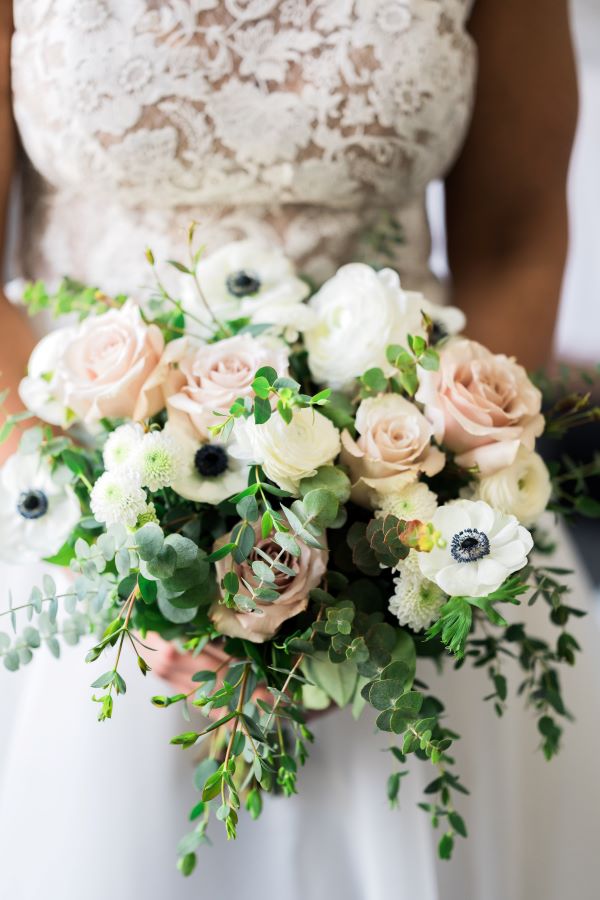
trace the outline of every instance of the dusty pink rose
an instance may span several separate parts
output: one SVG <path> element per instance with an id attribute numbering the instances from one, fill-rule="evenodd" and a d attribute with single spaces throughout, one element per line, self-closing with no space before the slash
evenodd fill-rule
<path id="1" fill-rule="evenodd" d="M 114 309 L 100 316 L 88 318 L 77 327 L 61 355 L 57 369 L 57 388 L 62 402 L 84 422 L 91 423 L 104 418 L 128 417 L 139 418 L 155 414 L 163 406 L 161 392 L 156 390 L 145 392 L 145 383 L 159 362 L 164 346 L 162 334 L 157 325 L 147 325 L 143 320 L 138 306 L 130 300 L 120 309 Z"/>
<path id="2" fill-rule="evenodd" d="M 358 409 L 355 420 L 358 436 L 355 441 L 347 431 L 342 435 L 342 450 L 341 461 L 349 468 L 352 481 L 352 499 L 364 506 L 376 506 L 380 497 L 391 492 L 396 492 L 409 483 L 417 480 L 420 474 L 431 476 L 441 471 L 445 462 L 445 455 L 432 444 L 433 427 L 414 404 L 397 394 L 386 394 L 363 400 Z"/>
<path id="3" fill-rule="evenodd" d="M 205 441 L 210 438 L 209 427 L 218 423 L 215 410 L 226 414 L 236 398 L 250 395 L 252 391 L 251 385 L 257 370 L 264 366 L 270 366 L 280 375 L 286 375 L 288 370 L 288 351 L 284 344 L 272 338 L 255 338 L 249 335 L 239 335 L 213 344 L 200 345 L 185 338 L 170 343 L 166 348 L 159 372 L 167 402 L 169 420 Z"/>
<path id="4" fill-rule="evenodd" d="M 279 591 L 279 599 L 269 602 L 257 602 L 257 611 L 240 612 L 217 603 L 213 604 L 210 615 L 218 631 L 227 636 L 241 638 L 257 643 L 261 643 L 271 639 L 285 621 L 307 609 L 310 591 L 318 585 L 326 572 L 328 551 L 310 547 L 299 540 L 300 556 L 295 557 L 286 552 L 281 553 L 282 548 L 270 537 L 260 538 L 260 524 L 256 528 L 256 546 L 271 558 L 277 557 L 286 566 L 296 573 L 293 577 L 275 569 L 276 579 L 273 586 Z M 240 592 L 250 596 L 250 592 L 243 586 L 242 579 L 258 588 L 259 580 L 250 566 L 256 560 L 266 561 L 254 551 L 244 563 L 234 565 L 234 569 L 240 580 Z M 219 583 L 230 567 L 230 559 L 216 562 L 216 572 Z M 232 539 L 229 534 L 216 541 L 215 549 Z"/>
<path id="5" fill-rule="evenodd" d="M 424 405 L 425 414 L 433 424 L 436 438 L 448 448 L 456 453 L 456 462 L 465 468 L 477 467 L 481 475 L 488 475 L 514 463 L 520 445 L 533 451 L 536 438 L 543 432 L 544 419 L 541 413 L 541 393 L 530 381 L 525 370 L 511 358 L 493 354 L 482 345 L 466 339 L 456 339 L 448 342 L 440 353 L 440 369 L 436 372 L 420 371 L 420 387 L 415 398 Z"/>

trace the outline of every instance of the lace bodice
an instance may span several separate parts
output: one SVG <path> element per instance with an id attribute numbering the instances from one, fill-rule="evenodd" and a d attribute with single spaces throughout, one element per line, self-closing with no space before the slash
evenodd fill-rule
<path id="1" fill-rule="evenodd" d="M 146 276 L 142 249 L 150 243 L 157 256 L 176 254 L 189 219 L 199 220 L 208 247 L 246 235 L 280 241 L 302 270 L 320 279 L 345 260 L 374 256 L 366 237 L 400 226 L 404 238 L 395 263 L 411 282 L 425 280 L 428 242 L 423 200 L 427 183 L 445 172 L 458 150 L 469 117 L 474 69 L 474 49 L 465 29 L 468 0 L 141 0 L 14 0 L 13 81 L 15 115 L 28 161 L 25 170 L 26 204 L 21 256 L 24 275 L 49 277 L 66 273 L 106 287 L 136 289 Z"/>

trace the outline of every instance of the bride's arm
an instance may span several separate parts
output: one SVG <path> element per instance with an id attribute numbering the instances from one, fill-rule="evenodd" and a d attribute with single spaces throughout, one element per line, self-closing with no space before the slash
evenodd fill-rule
<path id="1" fill-rule="evenodd" d="M 0 3 L 0 263 L 4 255 L 8 198 L 15 162 L 15 137 L 12 110 L 10 82 L 10 46 L 12 31 L 11 3 Z M 7 301 L 2 292 L 0 278 L 0 388 L 10 388 L 10 393 L 3 409 L 13 412 L 21 408 L 17 392 L 18 383 L 23 375 L 28 357 L 34 342 L 32 334 L 25 317 Z M 13 448 L 17 437 L 0 447 L 0 459 L 4 458 Z"/>
<path id="2" fill-rule="evenodd" d="M 447 217 L 450 267 L 453 275 L 454 302 L 466 311 L 469 335 L 496 350 L 514 354 L 528 367 L 537 367 L 549 359 L 568 239 L 566 200 L 566 178 L 577 113 L 576 85 L 566 0 L 478 0 L 469 26 L 479 49 L 479 73 L 474 118 L 464 149 L 447 182 Z"/>

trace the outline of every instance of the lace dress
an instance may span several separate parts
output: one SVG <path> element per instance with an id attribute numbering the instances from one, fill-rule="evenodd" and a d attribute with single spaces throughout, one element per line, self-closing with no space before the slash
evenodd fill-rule
<path id="1" fill-rule="evenodd" d="M 389 250 L 406 286 L 440 293 L 428 267 L 430 243 L 425 206 L 426 185 L 445 174 L 459 150 L 469 119 L 475 70 L 475 50 L 466 30 L 468 0 L 15 0 L 13 55 L 14 110 L 23 145 L 23 213 L 16 265 L 23 277 L 54 279 L 65 273 L 109 291 L 139 291 L 149 280 L 143 250 L 150 245 L 157 259 L 178 257 L 190 219 L 198 220 L 208 249 L 246 235 L 281 243 L 301 271 L 321 280 L 348 259 L 372 261 Z M 300 779 L 300 797 L 270 800 L 259 823 L 243 822 L 237 846 L 226 845 L 219 830 L 213 829 L 215 847 L 201 851 L 196 876 L 185 882 L 174 869 L 175 847 L 193 797 L 192 758 L 167 743 L 182 727 L 176 711 L 155 711 L 146 700 L 165 686 L 132 675 L 113 722 L 97 725 L 89 698 L 90 673 L 78 647 L 59 664 L 42 656 L 23 681 L 5 745 L 4 787 L 0 795 L 1 894 L 14 900 L 70 900 L 219 898 L 387 900 L 527 900 L 535 896 L 558 897 L 575 884 L 577 863 L 556 868 L 558 832 L 523 807 L 556 788 L 534 756 L 534 730 L 521 734 L 522 716 L 499 726 L 486 706 L 471 714 L 482 688 L 466 673 L 454 681 L 449 707 L 464 736 L 463 770 L 477 797 L 464 811 L 474 834 L 450 867 L 436 865 L 436 840 L 425 814 L 414 807 L 431 773 L 418 764 L 402 788 L 402 812 L 387 810 L 384 784 L 392 764 L 385 736 L 376 736 L 368 714 L 356 725 L 344 711 L 318 721 L 316 748 Z M 578 900 L 596 896 L 585 879 Z M 569 758 L 553 774 L 565 774 Z M 4 693 L 16 691 L 4 678 Z"/>

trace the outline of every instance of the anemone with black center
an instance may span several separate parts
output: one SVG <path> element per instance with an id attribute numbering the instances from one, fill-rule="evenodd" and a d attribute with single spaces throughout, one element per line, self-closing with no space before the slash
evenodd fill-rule
<path id="1" fill-rule="evenodd" d="M 467 528 L 455 534 L 452 538 L 450 548 L 451 555 L 456 562 L 463 563 L 473 562 L 481 559 L 490 554 L 490 547 L 489 540 L 486 534 L 475 528 Z"/>
<path id="2" fill-rule="evenodd" d="M 445 327 L 443 323 L 439 320 L 433 320 L 433 323 L 429 339 L 431 344 L 436 344 L 448 337 L 448 332 Z"/>
<path id="3" fill-rule="evenodd" d="M 43 491 L 36 489 L 29 489 L 21 493 L 17 505 L 17 511 L 23 518 L 32 520 L 37 519 L 45 515 L 48 509 L 48 499 L 46 495 Z"/>
<path id="4" fill-rule="evenodd" d="M 255 294 L 260 290 L 261 282 L 257 274 L 248 270 L 242 269 L 232 273 L 227 277 L 226 284 L 228 292 L 236 297 L 243 297 Z"/>
<path id="5" fill-rule="evenodd" d="M 198 473 L 205 478 L 212 478 L 220 476 L 228 469 L 229 461 L 226 450 L 221 446 L 213 444 L 205 444 L 196 451 L 194 458 L 194 465 Z"/>

